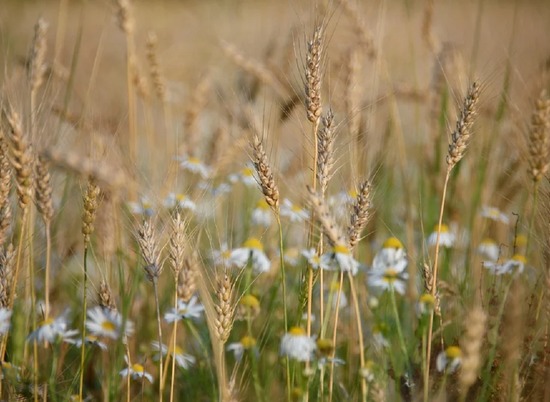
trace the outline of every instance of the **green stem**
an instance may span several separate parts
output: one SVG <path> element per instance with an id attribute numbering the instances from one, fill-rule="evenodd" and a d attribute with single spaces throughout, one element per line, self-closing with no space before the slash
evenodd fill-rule
<path id="1" fill-rule="evenodd" d="M 87 262 L 88 246 L 89 245 L 85 244 L 84 251 L 83 263 L 84 267 L 83 290 L 83 305 L 82 309 L 83 313 L 82 321 L 81 356 L 80 368 L 79 391 L 79 400 L 82 401 L 83 399 L 83 388 L 84 370 L 86 350 L 86 345 L 85 341 L 86 337 L 86 325 L 87 303 Z"/>

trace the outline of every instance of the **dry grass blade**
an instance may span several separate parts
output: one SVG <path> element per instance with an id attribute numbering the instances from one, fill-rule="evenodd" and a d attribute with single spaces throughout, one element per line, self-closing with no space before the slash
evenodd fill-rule
<path id="1" fill-rule="evenodd" d="M 252 149 L 252 161 L 253 163 L 259 178 L 259 182 L 266 201 L 270 207 L 276 211 L 279 209 L 279 191 L 277 186 L 275 183 L 273 173 L 268 161 L 264 148 L 257 134 L 254 134 L 251 145 Z"/>

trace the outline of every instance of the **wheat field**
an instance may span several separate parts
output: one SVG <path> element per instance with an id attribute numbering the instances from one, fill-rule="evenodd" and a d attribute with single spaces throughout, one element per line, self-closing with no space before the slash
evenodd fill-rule
<path id="1" fill-rule="evenodd" d="M 550 45 L 548 29 L 550 5 L 547 1 L 232 0 L 190 1 L 100 0 L 4 0 L 0 9 L 0 275 L 0 400 L 46 401 L 264 401 L 550 401 Z"/>

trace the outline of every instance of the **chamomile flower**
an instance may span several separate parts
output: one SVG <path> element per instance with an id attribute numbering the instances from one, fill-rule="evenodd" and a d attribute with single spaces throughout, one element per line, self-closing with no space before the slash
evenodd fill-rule
<path id="1" fill-rule="evenodd" d="M 243 356 L 245 351 L 254 349 L 256 353 L 256 339 L 250 336 L 243 336 L 239 342 L 230 343 L 226 348 L 227 351 L 233 352 L 236 361 L 240 361 Z"/>
<path id="2" fill-rule="evenodd" d="M 257 202 L 256 206 L 252 212 L 252 222 L 254 225 L 261 226 L 267 228 L 271 225 L 272 221 L 272 213 L 271 209 L 265 199 L 264 197 Z"/>
<path id="3" fill-rule="evenodd" d="M 519 254 L 515 254 L 512 258 L 500 264 L 493 262 L 489 261 L 483 263 L 483 266 L 488 269 L 492 273 L 496 275 L 501 275 L 505 274 L 516 273 L 520 274 L 524 271 L 527 260 L 523 255 Z"/>
<path id="4" fill-rule="evenodd" d="M 107 346 L 104 342 L 100 341 L 98 337 L 93 335 L 90 335 L 85 337 L 85 344 L 91 346 L 95 346 L 101 349 L 102 350 L 107 350 Z M 73 344 L 78 348 L 82 347 L 82 339 L 80 338 L 74 338 L 76 339 L 71 339 L 67 340 L 67 342 Z"/>
<path id="5" fill-rule="evenodd" d="M 437 356 L 436 365 L 438 371 L 442 372 L 453 373 L 460 366 L 462 354 L 461 349 L 457 346 L 449 346 Z"/>
<path id="6" fill-rule="evenodd" d="M 53 343 L 59 340 L 65 341 L 78 334 L 78 331 L 68 329 L 67 317 L 63 315 L 56 318 L 48 318 L 41 322 L 36 330 L 29 335 L 28 340 L 36 341 L 39 343 L 45 342 L 49 343 Z"/>
<path id="7" fill-rule="evenodd" d="M 405 261 L 405 267 L 407 264 L 407 259 L 405 250 L 400 240 L 394 237 L 389 237 L 383 244 L 381 249 L 377 253 L 374 258 L 372 268 L 373 271 L 383 271 L 389 267 L 392 267 L 402 262 L 400 261 Z"/>
<path id="8" fill-rule="evenodd" d="M 246 240 L 241 248 L 234 249 L 231 253 L 230 260 L 233 266 L 243 267 L 250 261 L 253 269 L 255 273 L 263 273 L 269 271 L 271 264 L 270 260 L 267 257 L 263 250 L 263 246 L 260 240 L 256 238 L 250 238 Z"/>
<path id="9" fill-rule="evenodd" d="M 372 360 L 367 360 L 364 365 L 359 371 L 361 377 L 365 379 L 369 383 L 373 381 L 375 377 L 375 373 L 376 365 Z"/>
<path id="10" fill-rule="evenodd" d="M 165 200 L 164 200 L 163 204 L 166 208 L 171 209 L 177 208 L 183 210 L 196 211 L 196 204 L 186 195 L 182 193 L 169 193 Z"/>
<path id="11" fill-rule="evenodd" d="M 292 359 L 303 362 L 312 360 L 315 354 L 316 348 L 317 348 L 315 340 L 311 337 L 307 336 L 305 330 L 299 327 L 293 327 L 281 338 L 280 353 L 282 356 L 286 356 Z"/>
<path id="12" fill-rule="evenodd" d="M 390 344 L 387 338 L 389 332 L 389 328 L 386 324 L 382 322 L 374 325 L 372 329 L 372 334 L 375 346 L 378 348 L 389 348 Z"/>
<path id="13" fill-rule="evenodd" d="M 325 301 L 327 301 L 331 293 L 332 297 L 332 306 L 334 309 L 338 305 L 339 309 L 345 308 L 348 304 L 348 300 L 346 295 L 343 290 L 340 294 L 340 300 L 338 304 L 338 299 L 339 281 L 333 281 L 329 283 L 329 288 L 326 292 Z"/>
<path id="14" fill-rule="evenodd" d="M 434 296 L 428 293 L 425 293 L 420 296 L 418 303 L 417 301 L 416 310 L 418 317 L 430 314 L 433 310 L 435 306 L 435 301 L 436 301 Z"/>
<path id="15" fill-rule="evenodd" d="M 145 369 L 142 364 L 136 363 L 130 365 L 130 364 L 125 356 L 126 363 L 128 364 L 128 367 L 120 371 L 119 373 L 122 377 L 126 377 L 131 376 L 132 379 L 136 380 L 140 380 L 147 379 L 151 384 L 153 381 L 152 375 L 145 371 Z"/>
<path id="16" fill-rule="evenodd" d="M 238 303 L 236 313 L 236 319 L 240 320 L 244 320 L 258 316 L 260 312 L 260 302 L 257 297 L 251 294 L 247 294 L 242 296 Z"/>
<path id="17" fill-rule="evenodd" d="M 306 259 L 313 269 L 317 269 L 322 268 L 320 269 L 328 270 L 329 269 L 329 265 L 325 264 L 317 253 L 314 248 L 310 248 L 312 249 L 302 251 L 302 254 Z"/>
<path id="18" fill-rule="evenodd" d="M 228 247 L 227 243 L 222 243 L 219 250 L 212 250 L 211 257 L 215 265 L 221 267 L 227 268 L 231 266 L 232 262 L 231 261 L 231 251 Z"/>
<path id="19" fill-rule="evenodd" d="M 204 310 L 204 306 L 199 302 L 197 296 L 193 295 L 189 301 L 185 303 L 182 299 L 178 300 L 178 309 L 173 308 L 168 311 L 164 316 L 165 321 L 169 323 L 185 319 L 196 318 L 200 318 Z"/>
<path id="20" fill-rule="evenodd" d="M 509 224 L 509 217 L 498 209 L 494 207 L 487 206 L 483 206 L 481 212 L 481 216 L 490 219 L 494 221 L 500 222 L 505 224 Z"/>
<path id="21" fill-rule="evenodd" d="M 440 233 L 439 238 L 440 247 L 441 246 L 449 248 L 452 247 L 455 243 L 456 238 L 455 234 L 450 231 L 448 226 L 444 224 L 440 225 L 442 226 L 435 225 L 433 232 L 430 235 L 427 240 L 428 246 L 435 246 L 437 241 L 438 233 L 438 229 Z"/>
<path id="22" fill-rule="evenodd" d="M 180 163 L 180 167 L 184 170 L 186 170 L 192 173 L 200 175 L 202 178 L 206 178 L 211 174 L 211 169 L 198 158 L 190 156 L 178 157 Z"/>
<path id="23" fill-rule="evenodd" d="M 357 274 L 359 268 L 359 264 L 353 257 L 348 247 L 340 244 L 336 244 L 332 249 L 332 250 L 326 253 L 321 256 L 321 266 L 325 267 L 326 266 L 329 270 L 333 270 L 349 272 L 353 275 Z"/>
<path id="24" fill-rule="evenodd" d="M 388 266 L 383 270 L 375 270 L 370 273 L 368 284 L 374 288 L 377 288 L 383 291 L 388 290 L 393 290 L 400 294 L 404 294 L 406 287 L 406 281 L 408 278 L 408 274 L 405 270 L 407 265 L 406 259 L 401 259 L 394 265 Z"/>
<path id="25" fill-rule="evenodd" d="M 4 308 L 0 308 L 0 335 L 4 335 L 4 334 L 8 333 L 11 326 L 11 318 L 12 312 L 10 309 Z"/>
<path id="26" fill-rule="evenodd" d="M 184 369 L 188 369 L 195 364 L 196 360 L 194 356 L 184 353 L 180 347 L 176 345 L 175 350 L 172 351 L 169 347 L 163 344 L 159 345 L 158 341 L 150 342 L 154 351 L 158 352 L 154 358 L 155 360 L 159 360 L 162 354 L 163 357 L 167 355 L 169 348 L 170 350 L 170 354 L 175 360 L 178 366 Z"/>
<path id="27" fill-rule="evenodd" d="M 227 177 L 231 183 L 241 182 L 249 187 L 253 187 L 257 186 L 257 181 L 254 175 L 255 171 L 253 167 L 248 166 L 244 168 L 238 173 L 232 174 Z"/>
<path id="28" fill-rule="evenodd" d="M 148 197 L 141 197 L 138 202 L 128 202 L 127 205 L 129 208 L 131 213 L 135 215 L 142 215 L 150 217 L 154 214 L 154 204 L 150 201 Z"/>
<path id="29" fill-rule="evenodd" d="M 93 308 L 88 310 L 87 314 L 86 327 L 90 334 L 91 335 L 99 337 L 105 337 L 113 339 L 117 339 L 123 335 L 128 336 L 132 334 L 134 328 L 133 323 L 129 320 L 124 322 L 121 314 L 115 311 L 106 309 L 99 306 Z"/>
<path id="30" fill-rule="evenodd" d="M 484 258 L 490 261 L 495 262 L 498 260 L 500 253 L 499 247 L 496 242 L 491 239 L 487 238 L 482 240 L 477 249 L 477 252 Z"/>
<path id="31" fill-rule="evenodd" d="M 302 222 L 309 218 L 309 213 L 308 211 L 293 203 L 289 200 L 285 198 L 282 203 L 280 211 L 280 215 L 289 218 L 291 222 L 296 223 Z"/>
<path id="32" fill-rule="evenodd" d="M 300 250 L 295 247 L 291 247 L 284 250 L 284 260 L 285 264 L 286 264 L 293 267 L 297 266 L 299 261 L 300 255 Z"/>

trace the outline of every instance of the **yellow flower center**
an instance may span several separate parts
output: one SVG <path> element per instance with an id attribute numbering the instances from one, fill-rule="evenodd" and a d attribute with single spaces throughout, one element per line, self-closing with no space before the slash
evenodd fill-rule
<path id="1" fill-rule="evenodd" d="M 48 318 L 44 320 L 38 325 L 41 327 L 42 327 L 53 324 L 54 323 L 54 319 L 52 318 Z"/>
<path id="2" fill-rule="evenodd" d="M 524 256 L 520 254 L 515 254 L 511 259 L 519 263 L 526 264 L 527 261 L 525 256 Z"/>
<path id="3" fill-rule="evenodd" d="M 248 177 L 252 177 L 254 173 L 252 169 L 247 167 L 248 168 L 244 168 L 241 173 L 242 173 L 243 176 Z"/>
<path id="4" fill-rule="evenodd" d="M 389 248 L 402 249 L 403 247 L 403 245 L 400 240 L 395 237 L 390 237 L 384 242 L 382 247 L 385 248 Z"/>
<path id="5" fill-rule="evenodd" d="M 394 269 L 393 268 L 389 268 L 384 272 L 383 279 L 390 283 L 395 281 L 398 276 L 398 272 Z"/>
<path id="6" fill-rule="evenodd" d="M 177 201 L 181 202 L 187 199 L 187 196 L 184 194 L 180 194 L 182 193 L 178 194 L 175 197 Z"/>
<path id="7" fill-rule="evenodd" d="M 447 348 L 445 352 L 447 357 L 450 359 L 454 359 L 460 357 L 461 355 L 461 349 L 457 346 L 451 346 Z"/>
<path id="8" fill-rule="evenodd" d="M 357 196 L 358 194 L 356 189 L 353 189 L 348 192 L 348 195 L 353 198 L 357 198 Z"/>
<path id="9" fill-rule="evenodd" d="M 330 291 L 333 292 L 337 292 L 339 288 L 339 282 L 337 281 L 332 281 L 330 284 Z"/>
<path id="10" fill-rule="evenodd" d="M 489 238 L 486 238 L 482 240 L 481 245 L 488 246 L 492 246 L 496 245 L 495 241 Z"/>
<path id="11" fill-rule="evenodd" d="M 114 331 L 116 328 L 115 324 L 111 321 L 105 321 L 101 323 L 101 328 L 106 331 Z"/>
<path id="12" fill-rule="evenodd" d="M 293 212 L 300 213 L 302 210 L 300 206 L 296 205 L 292 205 L 291 209 Z"/>
<path id="13" fill-rule="evenodd" d="M 301 336 L 306 335 L 306 333 L 304 329 L 300 327 L 291 327 L 289 331 L 289 335 L 290 334 L 294 336 Z"/>
<path id="14" fill-rule="evenodd" d="M 260 240 L 256 238 L 250 238 L 246 240 L 243 246 L 245 248 L 254 249 L 258 250 L 263 251 L 263 246 Z"/>
<path id="15" fill-rule="evenodd" d="M 242 344 L 244 349 L 249 349 L 255 346 L 256 344 L 256 339 L 250 336 L 243 336 L 245 337 L 241 338 L 241 344 Z"/>
<path id="16" fill-rule="evenodd" d="M 446 224 L 442 224 L 439 226 L 440 225 L 435 225 L 434 228 L 434 232 L 437 232 L 438 230 L 438 228 L 441 233 L 447 233 L 449 232 L 449 228 Z"/>
<path id="17" fill-rule="evenodd" d="M 425 293 L 426 294 L 422 294 L 419 300 L 420 302 L 425 304 L 434 305 L 435 303 L 435 299 L 433 295 Z"/>
<path id="18" fill-rule="evenodd" d="M 527 238 L 524 234 L 520 234 L 516 236 L 515 241 L 516 246 L 517 246 L 521 247 L 526 245 L 527 243 Z"/>
<path id="19" fill-rule="evenodd" d="M 316 342 L 318 348 L 320 352 L 324 354 L 328 354 L 333 351 L 334 347 L 332 341 L 329 339 L 323 338 L 319 338 Z"/>
<path id="20" fill-rule="evenodd" d="M 176 345 L 174 349 L 173 355 L 182 355 L 183 353 L 183 352 L 182 348 Z"/>
<path id="21" fill-rule="evenodd" d="M 137 373 L 142 373 L 144 372 L 144 368 L 141 364 L 137 363 L 136 363 L 131 366 L 132 370 Z"/>
<path id="22" fill-rule="evenodd" d="M 240 304 L 251 309 L 259 307 L 259 300 L 254 296 L 250 294 L 247 294 L 242 297 L 240 301 Z"/>
<path id="23" fill-rule="evenodd" d="M 262 200 L 259 200 L 256 206 L 258 208 L 264 210 L 268 210 L 270 208 L 268 204 L 264 198 L 260 199 Z"/>
<path id="24" fill-rule="evenodd" d="M 349 255 L 350 253 L 349 249 L 344 245 L 340 244 L 338 244 L 334 246 L 333 251 L 336 254 L 340 254 Z"/>
<path id="25" fill-rule="evenodd" d="M 231 256 L 231 250 L 226 250 L 222 252 L 221 251 L 221 255 L 222 259 L 229 259 Z"/>
<path id="26" fill-rule="evenodd" d="M 195 157 L 189 157 L 187 161 L 188 163 L 192 164 L 199 165 L 201 164 L 201 160 L 199 158 Z"/>
<path id="27" fill-rule="evenodd" d="M 152 204 L 149 202 L 142 202 L 142 208 L 146 210 L 148 209 L 152 209 Z"/>

